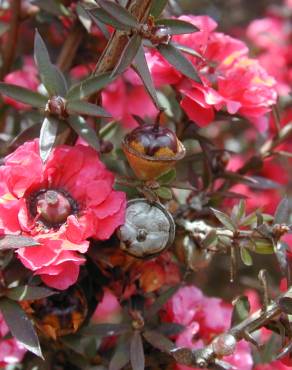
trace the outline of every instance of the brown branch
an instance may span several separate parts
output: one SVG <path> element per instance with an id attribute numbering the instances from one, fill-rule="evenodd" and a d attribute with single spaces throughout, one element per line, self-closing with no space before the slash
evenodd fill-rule
<path id="1" fill-rule="evenodd" d="M 290 288 L 286 293 L 280 296 L 269 304 L 266 309 L 262 309 L 257 311 L 240 323 L 236 325 L 224 334 L 230 334 L 238 341 L 249 338 L 250 334 L 259 329 L 266 326 L 283 313 L 279 303 L 280 299 L 282 298 L 291 296 L 292 288 Z M 199 350 L 193 350 L 183 347 L 172 350 L 170 353 L 178 363 L 188 366 L 205 368 L 214 365 L 218 360 L 218 356 L 215 352 L 212 344 L 216 342 L 217 337 L 213 339 L 212 343 L 201 349 Z"/>
<path id="2" fill-rule="evenodd" d="M 12 16 L 10 23 L 10 27 L 7 40 L 6 41 L 6 46 L 3 50 L 3 65 L 0 72 L 0 79 L 1 81 L 4 77 L 10 70 L 14 60 L 18 41 L 18 34 L 19 26 L 21 15 L 21 0 L 11 0 L 11 4 L 10 9 Z"/>
<path id="3" fill-rule="evenodd" d="M 115 31 L 112 35 L 97 64 L 95 69 L 95 73 L 101 73 L 109 71 L 113 69 L 117 63 L 128 41 L 127 33 L 120 31 Z M 152 0 L 129 0 L 126 7 L 135 18 L 140 22 L 144 22 L 148 17 L 150 10 Z"/>
<path id="4" fill-rule="evenodd" d="M 60 53 L 57 62 L 57 66 L 63 71 L 67 71 L 71 66 L 77 51 L 85 34 L 85 30 L 84 28 L 78 20 L 76 20 L 70 33 L 66 40 Z"/>

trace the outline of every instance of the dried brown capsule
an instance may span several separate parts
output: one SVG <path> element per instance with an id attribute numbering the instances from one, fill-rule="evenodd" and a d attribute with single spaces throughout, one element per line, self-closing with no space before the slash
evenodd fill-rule
<path id="1" fill-rule="evenodd" d="M 121 241 L 121 249 L 133 256 L 139 258 L 151 257 L 160 253 L 163 251 L 173 242 L 175 233 L 175 226 L 173 218 L 167 210 L 160 204 L 156 202 L 151 203 L 145 199 L 137 199 L 128 201 L 126 213 L 126 220 L 124 225 L 120 227 L 118 234 Z"/>
<path id="2" fill-rule="evenodd" d="M 46 298 L 30 301 L 23 301 L 22 306 L 27 313 L 32 317 L 39 331 L 46 337 L 56 340 L 60 337 L 75 333 L 80 328 L 86 317 L 88 308 L 87 307 L 87 301 L 82 289 L 73 286 L 69 291 L 59 293 Z"/>
<path id="3" fill-rule="evenodd" d="M 184 157 L 185 153 L 185 149 L 183 145 L 172 131 L 167 128 L 154 125 L 144 125 L 135 129 L 124 138 L 122 145 L 123 150 L 133 170 L 138 178 L 144 180 L 151 180 L 156 178 L 167 171 L 176 164 L 176 162 Z"/>

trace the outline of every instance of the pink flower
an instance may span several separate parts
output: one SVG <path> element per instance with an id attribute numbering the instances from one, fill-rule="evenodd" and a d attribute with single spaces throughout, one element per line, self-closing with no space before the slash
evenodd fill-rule
<path id="1" fill-rule="evenodd" d="M 202 81 L 202 85 L 184 78 L 175 86 L 183 95 L 181 106 L 190 118 L 201 126 L 205 126 L 214 120 L 216 111 L 226 109 L 229 114 L 240 114 L 255 123 L 260 130 L 265 129 L 268 121 L 264 116 L 276 101 L 277 95 L 275 88 L 276 82 L 259 64 L 256 60 L 248 58 L 248 48 L 242 41 L 221 33 L 213 31 L 217 25 L 211 18 L 207 17 L 181 16 L 180 19 L 190 22 L 198 27 L 201 31 L 191 34 L 173 36 L 173 41 L 191 48 L 198 52 L 202 57 L 187 56 L 195 67 Z"/>
<path id="2" fill-rule="evenodd" d="M 84 258 L 80 254 L 84 254 L 87 250 L 89 245 L 88 238 L 107 239 L 124 220 L 125 200 L 125 194 L 112 189 L 114 177 L 105 167 L 94 150 L 88 147 L 80 145 L 73 147 L 61 146 L 54 149 L 47 163 L 42 163 L 39 154 L 38 141 L 25 143 L 5 159 L 5 163 L 0 169 L 0 227 L 7 233 L 31 235 L 41 244 L 36 247 L 26 248 L 17 250 L 18 256 L 24 265 L 42 278 L 46 284 L 58 289 L 65 289 L 76 282 L 79 272 L 79 266 L 84 263 Z"/>
<path id="3" fill-rule="evenodd" d="M 109 289 L 105 289 L 104 292 L 103 297 L 101 301 L 97 306 L 95 311 L 91 319 L 94 324 L 103 323 L 117 323 L 121 322 L 122 316 L 122 308 L 117 298 Z"/>
<path id="4" fill-rule="evenodd" d="M 161 314 L 163 320 L 169 322 L 173 322 L 181 324 L 185 326 L 185 330 L 176 337 L 176 345 L 179 347 L 186 347 L 194 349 L 198 349 L 210 343 L 214 336 L 225 331 L 229 328 L 231 319 L 232 309 L 231 305 L 227 304 L 218 298 L 204 296 L 202 292 L 194 286 L 187 286 L 179 289 L 175 295 L 165 304 L 164 309 Z M 242 341 L 237 344 L 236 350 L 233 355 L 223 359 L 236 366 L 240 370 L 252 370 L 252 359 L 249 346 L 246 342 Z M 194 369 L 189 367 L 176 364 L 176 370 L 189 370 Z"/>
<path id="5" fill-rule="evenodd" d="M 2 315 L 0 313 L 0 337 L 1 335 L 0 342 L 0 366 L 1 368 L 9 365 L 14 364 L 21 362 L 26 352 L 26 349 L 18 342 L 14 338 L 8 339 L 3 339 L 3 337 L 7 335 L 9 331 L 9 330 L 6 324 Z"/>
<path id="6" fill-rule="evenodd" d="M 22 69 L 14 71 L 6 75 L 4 79 L 4 82 L 15 85 L 23 87 L 34 91 L 38 89 L 39 81 L 37 75 L 37 71 L 31 59 L 26 57 L 25 63 Z M 29 110 L 30 106 L 19 102 L 9 97 L 4 97 L 4 101 L 8 104 L 19 110 Z"/>
<path id="7" fill-rule="evenodd" d="M 247 29 L 247 37 L 257 46 L 263 49 L 267 49 L 275 46 L 279 46 L 279 43 L 285 43 L 287 40 L 287 32 L 285 36 L 285 30 L 283 21 L 281 19 L 269 17 L 265 17 L 267 18 L 253 20 L 249 25 Z"/>

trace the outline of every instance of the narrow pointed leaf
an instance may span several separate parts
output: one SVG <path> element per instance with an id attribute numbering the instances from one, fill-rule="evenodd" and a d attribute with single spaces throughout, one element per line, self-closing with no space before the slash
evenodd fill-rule
<path id="1" fill-rule="evenodd" d="M 96 150 L 99 150 L 100 147 L 98 138 L 96 133 L 94 129 L 85 122 L 85 120 L 78 116 L 71 116 L 68 120 L 68 121 L 70 125 L 76 133 L 86 141 L 90 146 Z"/>
<path id="2" fill-rule="evenodd" d="M 136 56 L 142 41 L 141 35 L 135 34 L 129 40 L 123 51 L 119 60 L 112 72 L 112 76 L 119 75 L 123 73 L 129 67 Z"/>
<path id="3" fill-rule="evenodd" d="M 91 18 L 84 8 L 82 7 L 80 3 L 78 3 L 76 7 L 76 11 L 79 19 L 82 24 L 87 31 L 88 32 L 90 32 L 92 23 L 92 19 Z"/>
<path id="4" fill-rule="evenodd" d="M 173 169 L 170 169 L 169 171 L 157 178 L 157 181 L 162 184 L 169 184 L 173 182 L 176 178 L 176 171 L 173 167 Z"/>
<path id="5" fill-rule="evenodd" d="M 139 25 L 138 21 L 133 16 L 128 10 L 120 5 L 113 2 L 111 2 L 107 0 L 97 0 L 98 3 L 103 10 L 104 10 L 121 23 L 130 27 L 131 28 L 137 28 Z"/>
<path id="6" fill-rule="evenodd" d="M 57 292 L 52 290 L 45 287 L 35 286 L 23 285 L 25 286 L 17 286 L 19 287 L 9 289 L 6 293 L 6 296 L 11 299 L 16 301 L 31 300 L 40 299 L 45 298 L 52 295 L 57 294 Z"/>
<path id="7" fill-rule="evenodd" d="M 146 313 L 146 317 L 149 318 L 155 315 L 164 305 L 176 292 L 179 288 L 179 285 L 171 287 L 167 290 L 157 298 L 155 302 L 150 306 Z"/>
<path id="8" fill-rule="evenodd" d="M 204 60 L 204 57 L 199 53 L 195 50 L 191 48 L 181 44 L 175 42 L 171 42 L 173 43 L 171 44 L 179 50 L 194 57 L 196 57 L 200 59 Z"/>
<path id="9" fill-rule="evenodd" d="M 211 208 L 211 209 L 216 217 L 223 225 L 229 229 L 229 230 L 234 231 L 236 230 L 236 228 L 230 217 L 226 214 L 218 210 Z"/>
<path id="10" fill-rule="evenodd" d="M 118 30 L 122 30 L 127 31 L 131 30 L 132 27 L 126 24 L 122 23 L 110 14 L 103 9 L 101 8 L 96 8 L 92 9 L 89 9 L 88 11 L 94 20 L 103 24 L 109 25 Z"/>
<path id="11" fill-rule="evenodd" d="M 141 79 L 148 93 L 152 99 L 153 102 L 158 109 L 161 109 L 158 99 L 156 91 L 150 71 L 145 57 L 144 51 L 142 46 L 140 46 L 136 55 L 135 60 L 134 66 L 135 70 Z"/>
<path id="12" fill-rule="evenodd" d="M 68 102 L 67 107 L 69 113 L 75 113 L 83 115 L 87 115 L 91 116 L 102 117 L 110 118 L 112 116 L 101 107 L 91 103 L 83 101 L 72 101 Z"/>
<path id="13" fill-rule="evenodd" d="M 135 331 L 131 339 L 130 346 L 130 359 L 131 365 L 133 370 L 144 370 L 145 368 L 145 359 L 144 352 L 143 343 L 141 335 L 139 331 Z"/>
<path id="14" fill-rule="evenodd" d="M 240 253 L 242 261 L 246 266 L 252 266 L 253 262 L 252 258 L 247 248 L 242 247 L 241 249 L 240 247 Z"/>
<path id="15" fill-rule="evenodd" d="M 248 298 L 245 296 L 240 296 L 234 300 L 233 303 L 234 308 L 233 309 L 232 315 L 231 326 L 233 326 L 239 323 L 247 318 L 249 314 L 250 310 L 250 304 Z"/>
<path id="16" fill-rule="evenodd" d="M 110 34 L 106 26 L 106 24 L 110 24 L 106 22 L 105 21 L 105 16 L 103 15 L 101 16 L 101 20 L 99 16 L 94 16 L 95 11 L 98 10 L 106 14 L 107 16 L 107 13 L 105 12 L 100 8 L 97 9 L 92 10 L 88 9 L 84 9 L 88 14 L 92 20 L 100 30 L 103 34 L 104 36 L 107 40 L 110 38 Z M 115 27 L 115 28 L 119 29 L 116 27 Z"/>
<path id="17" fill-rule="evenodd" d="M 17 235 L 6 235 L 0 237 L 0 251 L 15 249 L 26 247 L 32 247 L 40 245 L 37 241 L 30 237 L 23 236 Z"/>
<path id="18" fill-rule="evenodd" d="M 199 28 L 188 22 L 182 20 L 174 19 L 159 19 L 154 22 L 158 25 L 162 25 L 168 28 L 169 30 L 169 34 L 173 35 L 180 34 L 186 34 L 193 33 L 199 31 Z"/>
<path id="19" fill-rule="evenodd" d="M 44 162 L 48 159 L 54 145 L 55 144 L 58 131 L 58 120 L 55 118 L 51 116 L 45 118 L 42 124 L 40 135 L 39 144 L 40 156 L 43 162 Z"/>
<path id="20" fill-rule="evenodd" d="M 32 323 L 18 303 L 8 299 L 0 299 L 0 309 L 3 315 L 4 319 L 12 334 L 27 350 L 42 358 L 43 358 L 40 346 L 39 340 L 36 333 Z"/>
<path id="21" fill-rule="evenodd" d="M 197 82 L 201 83 L 200 77 L 192 64 L 176 47 L 171 44 L 166 45 L 162 44 L 158 46 L 158 51 L 162 54 L 165 59 L 184 75 Z"/>
<path id="22" fill-rule="evenodd" d="M 119 339 L 116 348 L 115 352 L 109 364 L 109 370 L 119 370 L 123 368 L 130 362 L 130 339 L 128 335 L 122 335 Z"/>
<path id="23" fill-rule="evenodd" d="M 66 97 L 68 101 L 79 100 L 83 99 L 92 94 L 97 92 L 112 82 L 113 82 L 114 78 L 110 77 L 110 73 L 105 73 L 91 77 L 72 86 L 69 90 Z"/>
<path id="24" fill-rule="evenodd" d="M 152 330 L 148 330 L 143 333 L 143 336 L 149 344 L 150 343 L 154 348 L 158 349 L 163 352 L 170 353 L 175 347 L 174 343 L 171 341 L 166 337 L 160 333 L 156 331 Z"/>
<path id="25" fill-rule="evenodd" d="M 91 325 L 82 329 L 82 335 L 92 335 L 100 337 L 107 337 L 122 334 L 130 330 L 131 327 L 127 324 L 109 324 L 105 323 L 103 324 L 99 324 Z"/>
<path id="26" fill-rule="evenodd" d="M 58 95 L 65 96 L 67 91 L 66 81 L 63 75 L 57 67 L 51 63 L 48 51 L 44 42 L 37 30 L 35 36 L 34 52 L 34 56 L 37 67 L 42 81 L 50 96 Z"/>
<path id="27" fill-rule="evenodd" d="M 104 138 L 116 131 L 117 127 L 117 121 L 112 121 L 108 123 L 100 129 L 99 134 L 100 138 Z"/>
<path id="28" fill-rule="evenodd" d="M 168 2 L 168 0 L 154 0 L 153 2 L 152 0 L 152 5 L 151 7 L 150 14 L 155 17 L 158 17 L 163 11 Z"/>
<path id="29" fill-rule="evenodd" d="M 67 16 L 67 18 L 70 14 L 69 7 L 64 6 L 60 1 L 56 0 L 49 0 L 51 1 L 43 0 L 34 0 L 33 3 L 33 4 L 37 6 L 41 9 L 49 13 L 50 14 L 57 16 Z"/>
<path id="30" fill-rule="evenodd" d="M 286 198 L 284 198 L 280 203 L 277 208 L 275 213 L 274 220 L 274 224 L 288 224 L 289 222 L 289 215 L 290 217 L 289 210 L 289 200 Z"/>
<path id="31" fill-rule="evenodd" d="M 29 105 L 36 108 L 45 108 L 48 99 L 44 96 L 38 93 L 22 87 L 10 84 L 7 84 L 3 82 L 0 82 L 0 93 L 9 97 L 16 100 Z"/>

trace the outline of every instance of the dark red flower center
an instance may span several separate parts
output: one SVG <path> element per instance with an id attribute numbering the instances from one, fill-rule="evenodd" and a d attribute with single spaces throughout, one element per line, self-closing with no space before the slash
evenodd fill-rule
<path id="1" fill-rule="evenodd" d="M 29 210 L 33 217 L 37 217 L 40 222 L 45 225 L 49 227 L 55 227 L 60 225 L 65 222 L 70 214 L 74 214 L 78 211 L 76 203 L 69 194 L 64 191 L 60 190 L 52 189 L 43 189 L 31 195 L 29 199 Z"/>

